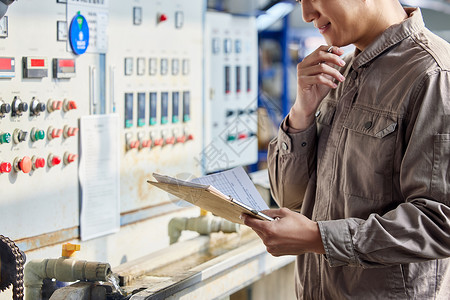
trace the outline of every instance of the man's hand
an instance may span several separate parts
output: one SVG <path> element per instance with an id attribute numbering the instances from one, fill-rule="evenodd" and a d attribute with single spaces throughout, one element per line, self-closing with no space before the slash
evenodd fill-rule
<path id="1" fill-rule="evenodd" d="M 303 130 L 309 127 L 314 122 L 314 115 L 320 103 L 332 88 L 337 88 L 336 82 L 343 82 L 345 78 L 335 67 L 342 67 L 346 64 L 339 56 L 345 54 L 343 50 L 337 47 L 329 46 L 321 46 L 305 58 L 297 66 L 297 93 L 296 100 L 289 113 L 289 127 L 299 130 Z"/>
<path id="2" fill-rule="evenodd" d="M 314 253 L 323 254 L 325 253 L 319 229 L 318 224 L 299 213 L 294 212 L 286 208 L 261 211 L 265 214 L 275 219 L 274 221 L 265 221 L 257 219 L 249 215 L 242 215 L 244 224 L 252 228 L 258 235 L 266 246 L 268 252 L 274 256 L 291 255 L 300 255 L 306 253 Z"/>

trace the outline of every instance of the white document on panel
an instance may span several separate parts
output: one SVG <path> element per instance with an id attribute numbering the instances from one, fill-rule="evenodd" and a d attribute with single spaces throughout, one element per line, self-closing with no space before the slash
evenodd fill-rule
<path id="1" fill-rule="evenodd" d="M 120 166 L 119 151 L 120 147 L 119 142 L 119 118 L 117 114 L 112 114 L 108 115 L 93 115 L 80 118 L 80 163 L 79 172 L 81 205 L 80 218 L 80 236 L 82 241 L 91 239 L 111 233 L 119 231 L 120 227 Z"/>

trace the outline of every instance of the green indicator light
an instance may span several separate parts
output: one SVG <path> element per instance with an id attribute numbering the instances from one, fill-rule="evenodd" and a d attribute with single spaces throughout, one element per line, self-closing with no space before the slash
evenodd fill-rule
<path id="1" fill-rule="evenodd" d="M 131 120 L 127 120 L 125 123 L 125 127 L 128 128 L 132 127 L 133 125 Z"/>
<path id="2" fill-rule="evenodd" d="M 6 143 L 10 143 L 11 141 L 11 134 L 7 133 L 0 135 L 0 142 L 1 144 Z"/>
<path id="3" fill-rule="evenodd" d="M 145 125 L 145 120 L 143 119 L 139 119 L 138 122 L 138 127 L 141 127 Z"/>
<path id="4" fill-rule="evenodd" d="M 156 125 L 157 121 L 156 122 L 156 118 L 150 118 L 150 125 Z"/>
<path id="5" fill-rule="evenodd" d="M 42 130 L 38 130 L 35 134 L 35 139 L 38 140 L 43 140 L 45 137 L 45 132 Z"/>
<path id="6" fill-rule="evenodd" d="M 179 119 L 178 116 L 173 116 L 172 119 L 172 123 L 178 123 Z"/>
<path id="7" fill-rule="evenodd" d="M 183 120 L 185 122 L 191 121 L 190 120 L 190 116 L 188 115 L 184 115 Z"/>
<path id="8" fill-rule="evenodd" d="M 161 120 L 161 124 L 167 124 L 168 122 L 168 121 L 167 117 L 162 117 Z"/>
<path id="9" fill-rule="evenodd" d="M 230 135 L 229 135 L 227 139 L 229 141 L 235 141 L 236 140 L 236 136 Z"/>

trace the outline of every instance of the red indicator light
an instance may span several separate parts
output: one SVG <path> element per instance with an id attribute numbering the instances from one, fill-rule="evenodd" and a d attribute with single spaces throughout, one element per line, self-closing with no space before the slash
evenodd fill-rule
<path id="1" fill-rule="evenodd" d="M 11 163 L 7 162 L 2 162 L 0 165 L 0 173 L 10 173 L 12 168 Z"/>
<path id="2" fill-rule="evenodd" d="M 12 70 L 12 59 L 10 58 L 0 58 L 0 70 Z"/>
<path id="3" fill-rule="evenodd" d="M 43 59 L 31 59 L 30 65 L 32 66 L 30 67 L 45 67 L 45 60 Z"/>
<path id="4" fill-rule="evenodd" d="M 53 156 L 51 160 L 51 164 L 52 166 L 59 165 L 61 162 L 61 158 L 57 156 Z"/>
<path id="5" fill-rule="evenodd" d="M 59 67 L 74 67 L 75 65 L 75 61 L 73 60 L 69 60 L 70 59 L 66 60 L 59 60 Z"/>
<path id="6" fill-rule="evenodd" d="M 163 14 L 160 14 L 159 18 L 159 22 L 163 22 L 167 20 L 167 15 Z"/>
<path id="7" fill-rule="evenodd" d="M 36 169 L 38 168 L 42 168 L 45 167 L 45 159 L 43 158 L 38 158 L 36 159 L 34 164 Z"/>

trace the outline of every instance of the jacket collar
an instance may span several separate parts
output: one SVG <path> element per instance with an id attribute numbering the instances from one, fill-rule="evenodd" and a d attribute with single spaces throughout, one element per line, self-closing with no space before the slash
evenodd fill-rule
<path id="1" fill-rule="evenodd" d="M 395 24 L 384 31 L 380 37 L 379 37 L 362 52 L 356 49 L 354 55 L 355 57 L 352 66 L 354 70 L 366 64 L 391 47 L 395 45 L 414 33 L 421 30 L 425 27 L 420 9 L 418 8 L 404 8 L 409 17 L 399 24 Z"/>

